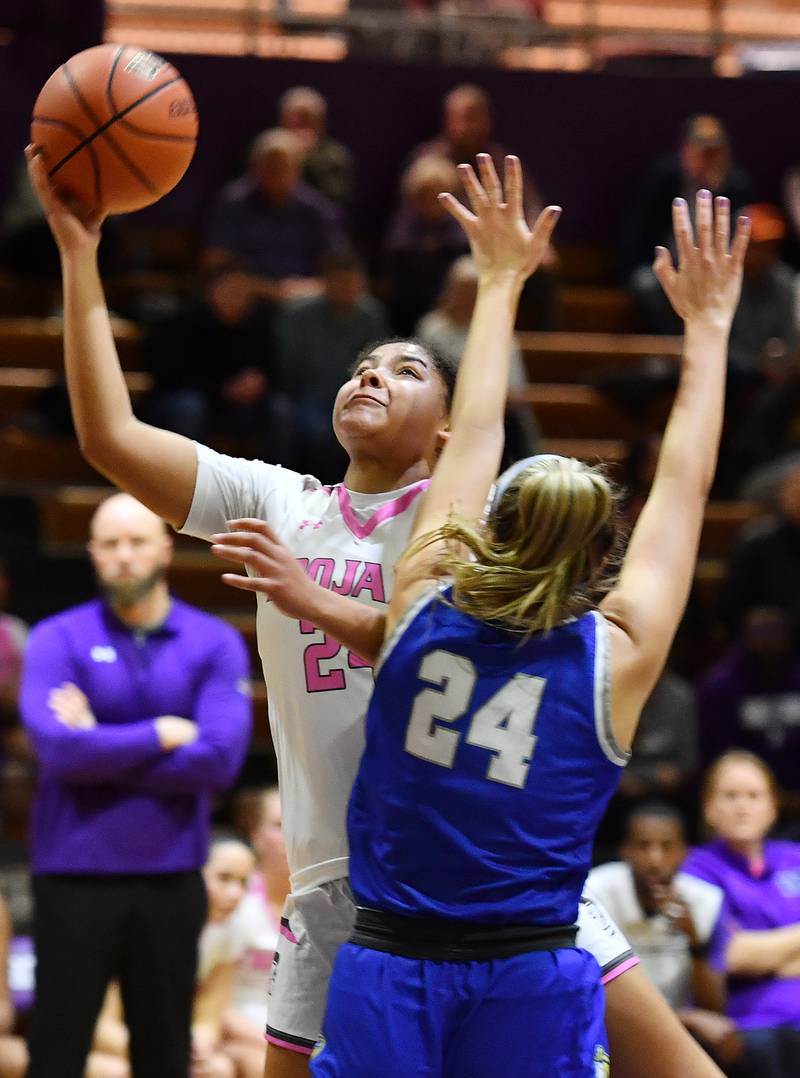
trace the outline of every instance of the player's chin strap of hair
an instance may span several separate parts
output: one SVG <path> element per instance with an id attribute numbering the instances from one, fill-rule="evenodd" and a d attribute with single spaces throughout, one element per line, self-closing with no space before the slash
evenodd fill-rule
<path id="1" fill-rule="evenodd" d="M 537 454 L 518 461 L 511 465 L 498 477 L 494 489 L 490 509 L 490 513 L 495 511 L 508 487 L 519 474 L 535 464 L 544 461 L 557 461 L 567 459 L 557 454 Z"/>

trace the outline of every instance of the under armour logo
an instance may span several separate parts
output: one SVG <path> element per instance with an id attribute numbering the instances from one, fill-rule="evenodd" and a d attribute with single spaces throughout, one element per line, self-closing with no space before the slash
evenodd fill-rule
<path id="1" fill-rule="evenodd" d="M 90 651 L 90 656 L 93 661 L 97 663 L 113 663 L 117 661 L 117 650 L 112 646 L 94 645 Z"/>
<path id="2" fill-rule="evenodd" d="M 303 520 L 299 526 L 299 530 L 303 530 L 308 527 L 312 528 L 314 531 L 322 527 L 322 521 Z"/>

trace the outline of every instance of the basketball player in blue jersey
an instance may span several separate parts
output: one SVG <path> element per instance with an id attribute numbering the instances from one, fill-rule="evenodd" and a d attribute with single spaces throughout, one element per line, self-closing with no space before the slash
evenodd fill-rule
<path id="1" fill-rule="evenodd" d="M 231 516 L 260 516 L 276 525 L 295 556 L 309 562 L 335 590 L 356 592 L 379 612 L 392 587 L 392 565 L 409 535 L 412 511 L 445 436 L 447 417 L 445 379 L 430 355 L 412 342 L 396 342 L 377 348 L 343 389 L 335 424 L 352 460 L 343 484 L 331 489 L 282 468 L 222 456 L 171 433 L 142 424 L 133 415 L 115 351 L 96 265 L 97 223 L 85 224 L 55 197 L 40 162 L 29 151 L 31 178 L 58 243 L 63 265 L 67 377 L 79 438 L 93 464 L 175 524 L 205 536 L 222 528 Z M 279 1016 L 267 1059 L 268 1078 L 298 1078 L 307 1072 L 306 1055 L 319 1033 L 332 954 L 351 929 L 353 908 L 346 881 L 345 803 L 359 757 L 361 718 L 371 680 L 368 672 L 339 644 L 302 623 L 288 624 L 260 601 L 258 615 L 259 641 L 270 683 L 271 716 L 287 809 L 285 824 L 293 862 L 292 924 L 302 924 L 298 939 L 288 928 L 270 1012 Z M 633 1076 L 641 1072 L 640 1060 L 650 1061 L 649 1078 L 718 1078 L 631 959 L 625 943 L 600 916 L 583 916 L 582 937 L 607 969 L 609 1009 Z M 388 396 L 385 409 L 367 397 Z M 501 310 L 502 319 L 514 318 L 511 309 Z"/>
<path id="2" fill-rule="evenodd" d="M 473 212 L 443 196 L 468 233 L 479 266 L 489 237 L 504 253 L 482 285 L 451 412 L 451 432 L 412 530 L 410 546 L 398 565 L 366 727 L 366 746 L 349 807 L 350 878 L 358 906 L 355 931 L 334 964 L 322 1043 L 311 1072 L 321 1078 L 563 1076 L 587 1078 L 608 1073 L 602 998 L 595 960 L 574 946 L 574 924 L 595 831 L 628 753 L 640 713 L 666 659 L 691 583 L 704 507 L 713 476 L 722 422 L 728 333 L 738 299 L 749 224 L 741 219 L 731 248 L 728 201 L 699 192 L 696 246 L 685 202 L 673 208 L 679 266 L 660 248 L 654 268 L 686 330 L 682 372 L 650 497 L 637 523 L 618 574 L 613 560 L 618 536 L 614 492 L 602 472 L 565 457 L 539 456 L 515 465 L 498 480 L 487 521 L 479 524 L 501 453 L 511 322 L 501 312 L 514 308 L 531 256 L 531 237 L 522 217 L 518 162 L 507 161 L 506 203 L 490 161 L 481 158 L 482 186 L 469 167 L 462 169 Z M 309 604 L 305 614 L 347 643 L 350 630 L 328 606 Z"/>

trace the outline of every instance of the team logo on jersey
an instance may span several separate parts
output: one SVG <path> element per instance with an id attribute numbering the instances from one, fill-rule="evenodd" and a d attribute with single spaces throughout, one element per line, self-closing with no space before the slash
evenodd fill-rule
<path id="1" fill-rule="evenodd" d="M 776 883 L 778 890 L 782 893 L 784 897 L 793 898 L 800 896 L 800 870 L 796 869 L 787 869 L 777 874 L 776 879 Z"/>
<path id="2" fill-rule="evenodd" d="M 594 1059 L 594 1072 L 595 1078 L 609 1078 L 611 1073 L 610 1064 L 610 1056 L 604 1047 L 599 1044 L 595 1046 Z"/>
<path id="3" fill-rule="evenodd" d="M 307 528 L 311 528 L 313 530 L 317 530 L 321 528 L 324 523 L 320 520 L 302 520 L 299 526 L 299 530 L 304 530 Z"/>
<path id="4" fill-rule="evenodd" d="M 90 653 L 91 660 L 97 663 L 112 663 L 116 662 L 118 657 L 116 649 L 111 646 L 96 645 L 91 648 Z"/>

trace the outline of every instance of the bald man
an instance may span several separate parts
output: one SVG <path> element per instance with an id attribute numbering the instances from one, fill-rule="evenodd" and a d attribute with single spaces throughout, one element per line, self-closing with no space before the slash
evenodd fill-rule
<path id="1" fill-rule="evenodd" d="M 29 1078 L 82 1078 L 98 1012 L 110 979 L 119 979 L 130 1039 L 133 1075 L 188 1078 L 191 1013 L 198 937 L 205 918 L 205 892 L 200 872 L 207 853 L 211 796 L 232 784 L 246 753 L 251 727 L 247 653 L 241 637 L 229 625 L 170 596 L 165 577 L 172 557 L 172 542 L 163 521 L 128 494 L 115 494 L 100 505 L 92 521 L 88 547 L 101 597 L 47 618 L 32 629 L 24 665 L 20 709 L 39 762 L 39 780 L 32 842 L 37 986 L 31 1033 Z"/>

